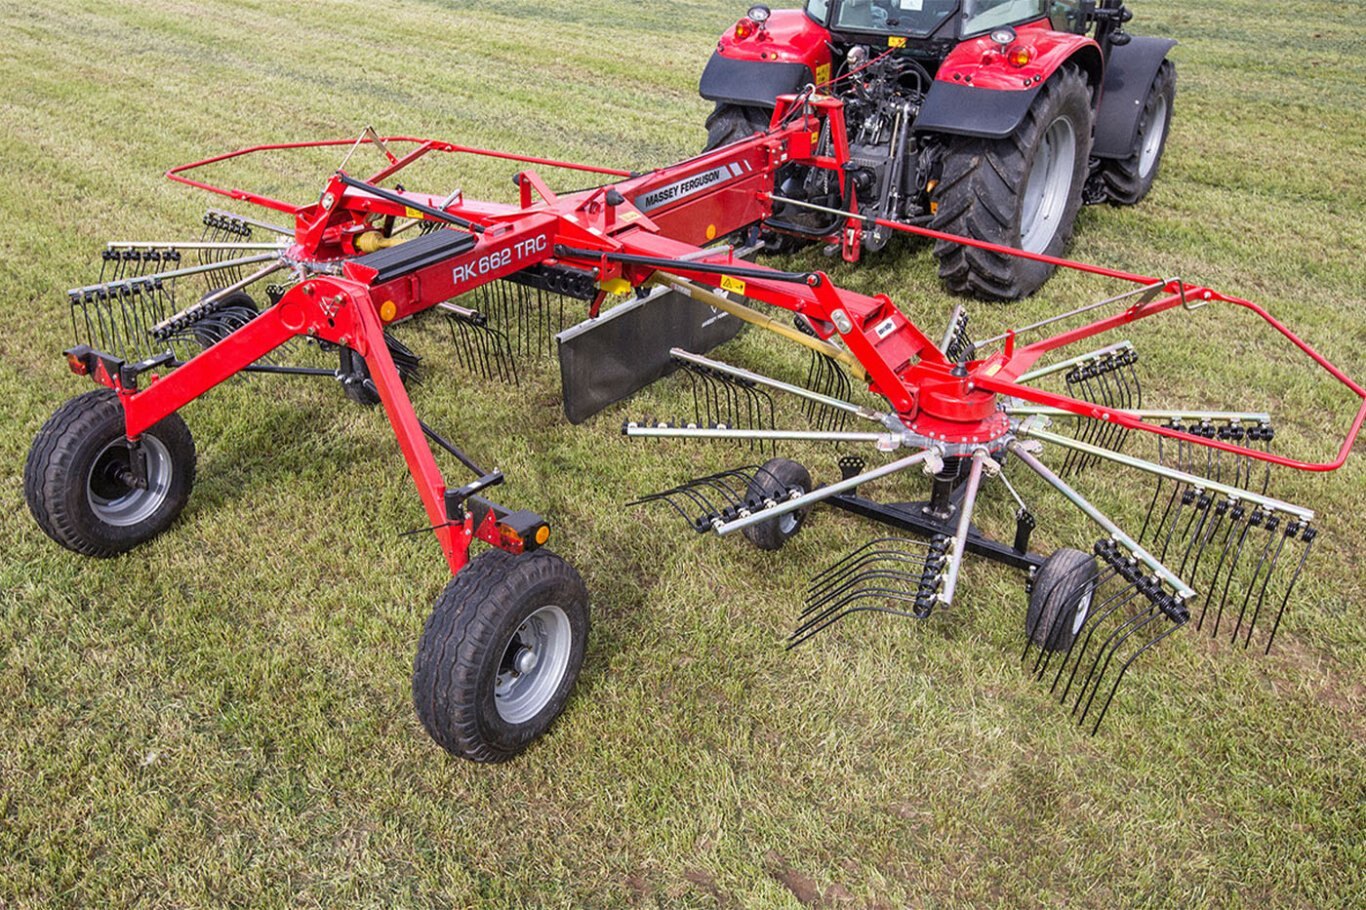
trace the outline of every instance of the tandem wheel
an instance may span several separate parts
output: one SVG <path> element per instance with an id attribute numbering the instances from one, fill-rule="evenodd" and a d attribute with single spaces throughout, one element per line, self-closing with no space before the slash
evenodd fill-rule
<path id="1" fill-rule="evenodd" d="M 755 474 L 746 491 L 746 499 L 753 503 L 771 499 L 780 503 L 786 501 L 794 489 L 803 494 L 810 492 L 813 487 L 809 471 L 799 463 L 788 459 L 774 458 L 765 463 Z M 808 507 L 742 529 L 742 533 L 758 549 L 770 551 L 778 550 L 799 533 L 810 511 Z"/>
<path id="2" fill-rule="evenodd" d="M 495 549 L 478 555 L 450 581 L 437 600 L 420 639 L 415 661 L 412 686 L 415 709 L 425 729 L 438 744 L 454 755 L 479 762 L 503 762 L 519 754 L 546 731 L 564 709 L 583 663 L 589 627 L 588 591 L 576 570 L 556 554 L 543 549 L 517 556 Z"/>
<path id="3" fill-rule="evenodd" d="M 110 557 L 125 552 L 157 536 L 172 524 L 187 503 L 195 480 L 196 452 L 190 432 L 180 415 L 172 413 L 143 433 L 134 451 L 127 438 L 124 410 L 114 390 L 101 388 L 69 400 L 44 424 L 34 440 L 23 472 L 26 503 L 40 527 L 55 541 L 73 551 L 87 556 Z"/>
<path id="4" fill-rule="evenodd" d="M 1070 648 L 1083 627 L 1092 607 L 1098 580 L 1098 570 L 1093 556 L 1075 549 L 1061 548 L 1048 557 L 1033 579 L 1026 618 L 1026 633 L 1033 644 L 1046 651 L 1065 651 Z"/>

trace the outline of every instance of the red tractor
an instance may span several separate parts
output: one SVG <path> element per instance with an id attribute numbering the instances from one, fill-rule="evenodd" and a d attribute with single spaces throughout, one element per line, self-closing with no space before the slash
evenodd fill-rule
<path id="1" fill-rule="evenodd" d="M 1158 172 L 1172 114 L 1176 83 L 1170 39 L 1131 36 L 1122 29 L 1133 15 L 1117 0 L 806 0 L 804 10 L 773 10 L 757 4 L 722 37 L 701 78 L 700 94 L 717 105 L 707 121 L 709 150 L 769 128 L 777 96 L 805 91 L 836 96 L 846 104 L 847 135 L 820 135 L 821 153 L 842 163 L 839 171 L 792 164 L 778 176 L 778 203 L 761 228 L 771 249 L 808 241 L 839 245 L 848 261 L 885 246 L 894 232 L 872 219 L 905 223 L 1049 256 L 1062 254 L 1082 203 L 1135 204 L 1147 194 Z M 941 240 L 936 247 L 940 275 L 952 292 L 999 300 L 1017 299 L 1038 290 L 1054 269 L 1051 264 Z"/>

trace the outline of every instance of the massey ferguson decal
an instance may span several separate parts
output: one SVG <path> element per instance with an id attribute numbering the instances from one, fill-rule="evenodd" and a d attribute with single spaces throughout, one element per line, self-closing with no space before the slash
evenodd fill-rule
<path id="1" fill-rule="evenodd" d="M 639 210 L 646 213 L 694 194 L 713 187 L 743 172 L 738 164 L 719 166 L 708 171 L 693 175 L 663 187 L 645 193 L 635 199 L 634 203 Z"/>

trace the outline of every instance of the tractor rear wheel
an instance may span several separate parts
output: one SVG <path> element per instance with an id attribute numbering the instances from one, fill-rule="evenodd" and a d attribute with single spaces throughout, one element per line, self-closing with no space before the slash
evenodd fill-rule
<path id="1" fill-rule="evenodd" d="M 771 119 L 771 111 L 757 107 L 718 103 L 706 122 L 709 137 L 702 151 L 707 152 L 765 131 L 769 126 Z"/>
<path id="2" fill-rule="evenodd" d="M 140 478 L 125 432 L 124 410 L 114 391 L 103 387 L 70 400 L 55 412 L 36 435 L 25 466 L 23 481 L 27 506 L 41 528 L 55 541 L 73 551 L 88 556 L 113 557 L 153 538 L 171 525 L 187 503 L 195 479 L 196 455 L 192 437 L 182 418 L 174 412 L 143 433 L 139 441 L 143 469 Z"/>
<path id="3" fill-rule="evenodd" d="M 1033 644 L 1046 651 L 1064 651 L 1070 648 L 1083 627 L 1093 604 L 1098 575 L 1095 557 L 1078 550 L 1064 548 L 1056 551 L 1047 559 L 1032 580 L 1029 603 L 1026 618 L 1026 633 Z"/>
<path id="4" fill-rule="evenodd" d="M 412 681 L 413 700 L 420 721 L 435 741 L 454 755 L 479 762 L 501 762 L 511 759 L 544 733 L 564 709 L 582 666 L 589 628 L 588 595 L 580 575 L 556 554 L 543 549 L 517 556 L 495 549 L 479 555 L 451 580 L 437 600 L 419 641 Z"/>
<path id="5" fill-rule="evenodd" d="M 813 489 L 809 470 L 799 463 L 788 459 L 775 458 L 768 461 L 757 471 L 746 492 L 746 499 L 751 502 L 770 500 L 780 503 L 787 501 L 794 489 L 803 495 Z M 799 533 L 810 510 L 809 506 L 745 528 L 741 532 L 758 549 L 775 552 Z"/>
<path id="6" fill-rule="evenodd" d="M 1042 254 L 1058 256 L 1069 242 L 1082 198 L 1092 140 L 1091 94 L 1085 75 L 1070 65 L 1058 71 L 1042 88 L 1017 132 L 1006 138 L 947 137 L 942 176 L 932 192 L 935 214 L 931 226 L 937 230 Z M 1047 279 L 1055 267 L 1043 263 L 946 241 L 938 241 L 935 250 L 941 278 L 952 292 L 996 300 L 1015 300 L 1035 292 Z"/>
<path id="7" fill-rule="evenodd" d="M 1143 199 L 1148 193 L 1157 177 L 1171 122 L 1176 91 L 1176 74 L 1174 64 L 1167 59 L 1161 65 L 1146 98 L 1131 154 L 1126 159 L 1107 159 L 1102 161 L 1098 174 L 1108 200 L 1112 205 L 1132 205 Z"/>

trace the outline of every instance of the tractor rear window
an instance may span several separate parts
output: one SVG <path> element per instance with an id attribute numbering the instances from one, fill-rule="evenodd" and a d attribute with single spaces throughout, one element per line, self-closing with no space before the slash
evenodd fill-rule
<path id="1" fill-rule="evenodd" d="M 1035 20 L 1047 14 L 1050 0 L 963 0 L 963 18 L 959 32 L 961 37 L 968 37 L 984 33 L 998 27 L 1018 25 Z"/>
<path id="2" fill-rule="evenodd" d="M 931 33 L 958 8 L 958 0 L 845 0 L 839 7 L 832 27 L 837 30 L 842 29 L 923 36 Z"/>

